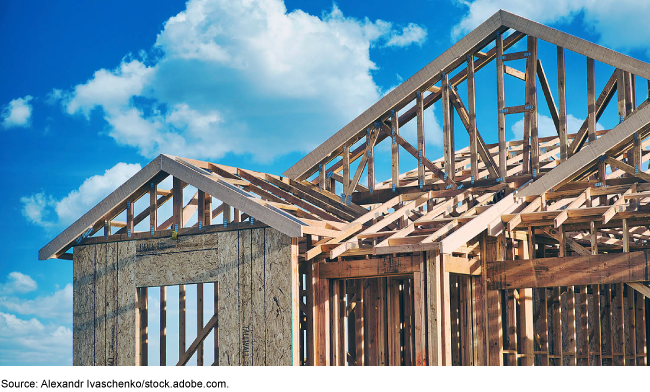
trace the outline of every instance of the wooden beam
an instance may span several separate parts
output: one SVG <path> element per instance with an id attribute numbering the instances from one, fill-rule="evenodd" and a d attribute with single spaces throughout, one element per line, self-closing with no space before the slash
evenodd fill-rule
<path id="1" fill-rule="evenodd" d="M 451 114 L 452 114 L 450 102 L 450 90 L 448 73 L 442 73 L 442 99 L 443 103 L 442 107 L 443 115 L 443 133 L 444 155 L 444 168 L 445 178 L 449 178 L 453 180 L 455 176 L 455 157 L 454 148 L 453 131 L 451 123 Z"/>
<path id="2" fill-rule="evenodd" d="M 593 142 L 596 138 L 596 113 L 595 90 L 595 66 L 593 58 L 587 58 L 587 84 L 588 106 L 588 115 L 587 119 L 588 138 L 589 142 Z"/>
<path id="3" fill-rule="evenodd" d="M 528 35 L 527 40 L 527 49 L 529 53 L 527 60 L 526 102 L 525 104 L 531 108 L 524 116 L 524 141 L 526 144 L 528 135 L 530 136 L 530 158 L 533 177 L 536 178 L 539 173 L 539 149 L 537 103 L 537 85 L 536 81 L 537 61 L 537 38 Z M 527 168 L 525 165 L 522 172 L 527 173 Z M 524 143 L 524 155 L 526 145 Z M 527 161 L 524 156 L 524 163 Z"/>
<path id="4" fill-rule="evenodd" d="M 615 70 L 601 92 L 595 104 L 596 121 L 598 121 L 617 89 L 617 75 Z M 585 142 L 587 135 L 589 123 L 589 118 L 586 118 L 573 140 L 568 150 L 568 157 L 569 157 L 577 153 Z"/>
<path id="5" fill-rule="evenodd" d="M 160 320 L 159 324 L 160 328 L 160 342 L 159 346 L 160 352 L 160 358 L 159 362 L 160 366 L 166 366 L 166 334 L 167 324 L 166 317 L 167 313 L 166 296 L 166 287 L 162 286 L 160 289 Z M 154 195 L 155 198 L 155 192 Z"/>
<path id="6" fill-rule="evenodd" d="M 424 111 L 423 96 L 418 90 L 416 93 L 417 119 L 417 135 L 418 157 L 418 182 L 420 186 L 424 185 L 425 181 L 425 170 L 422 159 L 425 157 L 425 144 L 424 121 Z"/>
<path id="7" fill-rule="evenodd" d="M 642 283 L 633 282 L 631 283 L 627 283 L 628 287 L 629 286 L 647 298 L 650 298 L 650 287 Z"/>
<path id="8" fill-rule="evenodd" d="M 635 184 L 627 190 L 617 201 L 612 204 L 602 216 L 602 223 L 605 224 L 609 222 L 616 214 L 620 205 L 623 205 L 625 202 L 625 196 L 636 192 L 636 184 Z"/>
<path id="9" fill-rule="evenodd" d="M 571 180 L 581 173 L 588 167 L 592 167 L 596 160 L 601 156 L 611 150 L 620 147 L 631 140 L 632 135 L 640 130 L 645 130 L 650 122 L 650 106 L 647 106 L 642 109 L 635 111 L 625 122 L 620 124 L 603 136 L 599 138 L 591 144 L 589 149 L 581 150 L 541 178 L 520 191 L 519 197 L 524 197 L 538 195 L 552 188 L 556 188 L 561 185 Z"/>
<path id="10" fill-rule="evenodd" d="M 320 265 L 320 278 L 335 279 L 367 278 L 379 276 L 394 275 L 410 274 L 420 269 L 420 263 L 419 256 L 415 255 L 408 256 L 373 258 L 357 260 L 332 262 L 324 263 Z"/>
<path id="11" fill-rule="evenodd" d="M 391 153 L 392 158 L 391 162 L 392 166 L 392 185 L 394 191 L 399 185 L 399 146 L 397 143 L 396 137 L 399 136 L 399 119 L 397 111 L 393 110 L 391 112 L 391 132 L 392 142 Z"/>
<path id="12" fill-rule="evenodd" d="M 504 178 L 507 176 L 506 157 L 507 150 L 506 145 L 505 112 L 503 111 L 505 108 L 505 101 L 504 97 L 505 93 L 504 83 L 503 46 L 503 39 L 501 33 L 497 33 L 496 37 L 497 59 L 496 67 L 497 71 L 497 91 L 498 125 L 499 155 L 499 178 Z M 527 157 L 525 154 L 523 164 L 525 169 L 528 166 Z"/>
<path id="13" fill-rule="evenodd" d="M 508 66 L 504 66 L 504 69 L 505 73 L 521 80 L 525 81 L 526 79 L 526 74 L 514 68 Z"/>
<path id="14" fill-rule="evenodd" d="M 560 122 L 558 110 L 551 92 L 549 83 L 545 73 L 540 59 L 537 59 L 537 67 L 536 72 L 548 107 L 557 132 L 559 137 L 560 134 Z"/>
<path id="15" fill-rule="evenodd" d="M 172 230 L 182 228 L 183 216 L 183 181 L 176 177 L 173 177 L 173 209 Z"/>
<path id="16" fill-rule="evenodd" d="M 650 175 L 643 171 L 625 163 L 611 157 L 607 156 L 605 159 L 605 163 L 611 166 L 623 171 L 631 176 L 636 177 L 646 182 L 650 182 Z"/>
<path id="17" fill-rule="evenodd" d="M 596 284 L 621 283 L 650 280 L 650 250 L 625 253 L 615 253 L 585 256 L 573 256 L 557 258 L 543 258 L 531 260 L 521 260 L 507 261 L 499 265 L 488 265 L 488 288 L 493 289 L 501 289 L 547 287 Z"/>
<path id="18" fill-rule="evenodd" d="M 470 143 L 473 142 L 477 143 L 477 147 L 478 153 L 484 165 L 492 178 L 498 178 L 498 168 L 492 156 L 476 126 L 475 97 L 473 97 L 474 101 L 474 126 L 472 127 L 470 120 L 470 112 L 465 107 L 458 93 L 453 88 L 449 90 L 450 94 L 451 102 L 459 116 L 465 128 L 470 136 Z M 474 179 L 478 181 L 478 168 Z M 475 132 L 470 131 L 474 128 Z M 475 138 L 471 136 L 475 134 Z"/>
<path id="19" fill-rule="evenodd" d="M 213 328 L 217 325 L 218 321 L 218 315 L 214 314 L 205 326 L 198 333 L 196 339 L 192 343 L 188 349 L 188 350 L 181 354 L 177 366 L 185 366 L 191 357 L 202 345 L 202 343 L 209 334 Z"/>
<path id="20" fill-rule="evenodd" d="M 474 60 L 472 55 L 467 55 L 467 75 L 468 103 L 468 107 L 469 127 L 468 129 L 470 141 L 470 167 L 472 179 L 478 179 L 478 160 L 477 156 L 478 152 L 477 147 L 477 134 L 475 90 Z"/>
<path id="21" fill-rule="evenodd" d="M 182 357 L 186 351 L 186 290 L 185 285 L 178 285 L 179 291 L 179 358 L 183 358 Z"/>
<path id="22" fill-rule="evenodd" d="M 559 107 L 558 110 L 558 132 L 560 147 L 560 161 L 563 162 L 568 158 L 567 145 L 567 124 L 566 101 L 566 90 L 565 71 L 564 48 L 559 46 L 557 48 L 557 62 L 558 84 Z"/>

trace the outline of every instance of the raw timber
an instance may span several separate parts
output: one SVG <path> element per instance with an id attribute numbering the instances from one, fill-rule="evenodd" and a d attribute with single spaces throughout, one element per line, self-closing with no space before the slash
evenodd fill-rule
<path id="1" fill-rule="evenodd" d="M 650 65 L 624 55 L 504 11 L 498 12 L 279 176 L 162 154 L 45 246 L 38 257 L 74 259 L 74 363 L 81 365 L 148 365 L 150 339 L 160 340 L 160 364 L 166 364 L 166 322 L 179 322 L 179 366 L 194 358 L 203 365 L 204 349 L 214 350 L 214 365 L 646 365 L 648 361 L 650 254 L 650 110 L 647 99 L 637 105 L 637 81 L 650 80 Z M 567 127 L 565 53 L 568 49 L 586 62 L 587 118 L 578 130 Z M 196 339 L 186 340 L 186 285 L 197 285 L 197 303 L 204 304 L 203 286 L 213 286 L 214 316 L 197 319 Z M 444 156 L 435 160 L 425 153 L 424 111 L 441 101 Z M 496 101 L 477 102 L 476 74 L 493 61 L 496 66 Z M 148 331 L 148 289 L 160 287 L 160 333 Z M 504 78 L 523 80 L 524 100 L 506 107 Z M 490 106 L 498 129 L 478 131 L 478 104 Z M 554 125 L 553 136 L 539 135 L 538 105 L 547 107 Z M 513 119 L 523 117 L 523 140 L 506 140 L 506 127 Z M 168 320 L 166 293 L 179 292 L 179 320 Z M 612 129 L 595 129 L 609 105 L 618 116 Z M 556 46 L 557 56 L 549 60 L 537 55 L 540 41 Z M 414 119 L 418 138 L 412 145 L 399 130 Z M 596 63 L 608 65 L 605 86 L 596 86 Z M 400 172 L 400 152 L 418 163 L 412 171 Z M 375 162 L 385 162 L 389 180 L 376 182 Z M 470 145 L 456 150 L 455 130 L 468 133 Z M 547 76 L 541 62 L 557 70 L 557 81 Z M 164 204 L 171 202 L 172 214 L 163 221 Z M 465 82 L 467 97 L 456 89 Z M 194 192 L 190 199 L 182 197 L 188 188 Z M 160 187 L 170 177 L 171 190 Z M 375 149 L 382 142 L 392 148 Z M 376 159 L 379 152 L 391 159 Z"/>

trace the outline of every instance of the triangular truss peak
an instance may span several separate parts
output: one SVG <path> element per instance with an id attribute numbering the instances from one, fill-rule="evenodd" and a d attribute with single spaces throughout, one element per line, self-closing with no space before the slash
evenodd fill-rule
<path id="1" fill-rule="evenodd" d="M 362 207 L 353 204 L 347 205 L 339 202 L 336 196 L 327 192 L 318 192 L 308 186 L 277 176 L 185 158 L 166 155 L 160 155 L 39 251 L 39 259 L 58 258 L 69 258 L 70 254 L 64 253 L 73 246 L 106 241 L 116 241 L 190 234 L 226 229 L 240 226 L 245 228 L 254 225 L 268 225 L 291 237 L 301 237 L 305 235 L 339 236 L 345 224 L 366 212 Z M 163 222 L 158 222 L 157 210 L 169 201 L 173 204 L 173 215 Z M 189 185 L 198 189 L 188 203 L 183 203 L 183 191 Z M 137 201 L 149 195 L 149 205 L 140 212 L 133 210 Z M 173 177 L 173 189 L 159 189 L 159 184 L 169 176 Z M 135 231 L 136 226 L 148 221 L 148 230 Z M 126 212 L 126 221 L 118 221 L 114 218 Z M 215 225 L 218 217 L 223 224 Z M 221 203 L 213 206 L 213 199 Z"/>

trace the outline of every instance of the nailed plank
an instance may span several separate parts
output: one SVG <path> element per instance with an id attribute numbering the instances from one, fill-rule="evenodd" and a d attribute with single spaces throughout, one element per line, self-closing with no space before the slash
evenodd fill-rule
<path id="1" fill-rule="evenodd" d="M 647 106 L 636 111 L 630 115 L 628 119 L 593 142 L 588 149 L 582 149 L 550 172 L 528 186 L 519 193 L 519 197 L 525 197 L 539 195 L 557 186 L 570 180 L 580 173 L 582 170 L 591 165 L 602 155 L 608 151 L 616 148 L 630 141 L 633 134 L 640 130 L 645 130 L 650 124 L 650 107 Z"/>
<path id="2" fill-rule="evenodd" d="M 492 40 L 496 31 L 506 31 L 501 26 L 500 14 L 497 12 L 486 21 L 410 78 L 377 102 L 286 171 L 284 175 L 293 179 L 300 178 L 305 178 L 313 173 L 314 168 L 333 153 L 342 147 L 344 143 L 352 141 L 372 123 L 382 116 L 389 113 L 391 109 L 400 109 L 415 98 L 415 91 L 425 89 L 434 84 L 440 79 L 440 69 L 453 69 L 463 62 L 466 54 L 475 52 Z"/>
<path id="3" fill-rule="evenodd" d="M 518 288 L 551 287 L 574 284 L 580 285 L 618 283 L 650 280 L 650 251 L 640 251 L 628 253 L 618 253 L 584 256 L 574 256 L 555 258 L 542 258 L 531 260 L 515 260 L 507 261 L 498 266 L 488 266 L 488 288 L 493 289 Z"/>
<path id="4" fill-rule="evenodd" d="M 103 227 L 103 217 L 117 206 L 125 202 L 130 197 L 135 200 L 134 194 L 141 189 L 143 184 L 147 184 L 161 171 L 161 155 L 152 161 L 146 166 L 100 202 L 94 207 L 62 232 L 39 251 L 39 260 L 45 260 L 54 256 L 63 250 L 87 230 L 101 220 L 100 224 L 97 229 Z M 145 194 L 150 188 L 146 186 L 141 191 L 141 195 Z"/>
<path id="5" fill-rule="evenodd" d="M 374 258 L 358 260 L 333 262 L 324 263 L 320 264 L 320 277 L 330 279 L 371 277 L 378 276 L 408 274 L 419 271 L 420 265 L 418 257 L 412 255 L 410 256 L 392 257 Z"/>

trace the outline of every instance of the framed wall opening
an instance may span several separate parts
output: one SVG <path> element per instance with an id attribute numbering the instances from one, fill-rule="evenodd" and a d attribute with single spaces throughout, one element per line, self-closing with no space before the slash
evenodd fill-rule
<path id="1" fill-rule="evenodd" d="M 219 282 L 180 285 L 136 288 L 137 307 L 136 320 L 136 360 L 138 365 L 143 366 L 155 365 L 164 366 L 172 365 L 219 366 Z"/>

